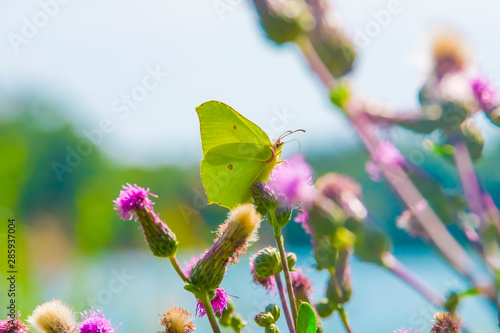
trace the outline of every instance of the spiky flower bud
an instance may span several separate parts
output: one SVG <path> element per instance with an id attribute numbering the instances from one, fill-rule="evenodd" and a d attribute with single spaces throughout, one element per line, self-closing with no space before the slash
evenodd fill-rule
<path id="1" fill-rule="evenodd" d="M 462 323 L 460 318 L 453 315 L 447 312 L 439 312 L 434 315 L 434 319 L 435 323 L 432 327 L 431 330 L 432 333 L 458 333 L 462 327 Z"/>
<path id="2" fill-rule="evenodd" d="M 267 312 L 261 312 L 255 316 L 255 322 L 261 327 L 265 327 L 275 323 L 276 321 L 271 313 Z"/>
<path id="3" fill-rule="evenodd" d="M 276 217 L 277 223 L 279 227 L 283 227 L 287 225 L 290 220 L 292 215 L 293 210 L 292 208 L 287 206 L 283 206 L 276 209 Z"/>
<path id="4" fill-rule="evenodd" d="M 177 251 L 178 245 L 175 235 L 153 210 L 154 203 L 149 198 L 149 196 L 158 197 L 150 193 L 149 189 L 145 189 L 138 186 L 127 184 L 120 193 L 119 197 L 114 201 L 116 210 L 122 219 L 127 220 L 131 220 L 134 215 L 140 223 L 145 236 L 146 241 L 152 253 L 158 257 L 170 257 L 175 255 Z"/>
<path id="5" fill-rule="evenodd" d="M 288 268 L 291 270 L 296 265 L 297 261 L 297 257 L 294 253 L 290 252 L 289 251 L 286 255 L 287 265 L 288 263 Z"/>
<path id="6" fill-rule="evenodd" d="M 225 273 L 227 264 L 235 264 L 238 260 L 240 255 L 245 253 L 249 245 L 258 239 L 257 232 L 260 225 L 261 217 L 256 211 L 252 204 L 244 204 L 231 211 L 228 218 L 225 223 L 220 226 L 217 234 L 218 236 L 214 244 L 193 266 L 191 270 L 189 279 L 190 283 L 202 290 L 215 290 L 221 283 Z"/>
<path id="7" fill-rule="evenodd" d="M 276 321 L 280 318 L 281 312 L 280 308 L 275 304 L 272 304 L 272 303 L 267 306 L 266 305 L 265 311 L 270 313 Z"/>
<path id="8" fill-rule="evenodd" d="M 302 0 L 253 0 L 260 17 L 261 24 L 269 38 L 279 45 L 287 42 L 294 41 L 305 31 L 310 30 L 314 23 L 314 20 L 310 12 L 308 5 Z"/>
<path id="9" fill-rule="evenodd" d="M 253 264 L 254 274 L 259 278 L 268 278 L 280 272 L 282 268 L 282 265 L 279 252 L 276 248 L 269 246 L 257 252 L 253 259 Z"/>
<path id="10" fill-rule="evenodd" d="M 278 199 L 273 191 L 269 187 L 266 183 L 260 182 L 255 182 L 252 187 L 252 195 L 254 200 L 254 204 L 258 213 L 263 216 L 266 216 L 269 210 L 275 209 L 279 206 Z"/>
<path id="11" fill-rule="evenodd" d="M 192 321 L 191 314 L 183 308 L 170 308 L 162 317 L 160 322 L 165 328 L 164 333 L 189 333 L 195 330 L 196 328 Z"/>
<path id="12" fill-rule="evenodd" d="M 53 300 L 45 303 L 36 307 L 36 308 L 28 319 L 28 321 L 35 330 L 42 333 L 73 333 L 77 326 L 75 318 L 75 315 L 71 309 L 60 300 Z"/>

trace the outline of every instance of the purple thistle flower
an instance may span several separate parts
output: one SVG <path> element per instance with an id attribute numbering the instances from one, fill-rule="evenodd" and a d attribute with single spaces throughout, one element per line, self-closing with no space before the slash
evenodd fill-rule
<path id="1" fill-rule="evenodd" d="M 0 320 L 0 333 L 27 333 L 29 332 L 28 328 L 24 322 L 20 319 L 20 311 L 18 314 L 18 319 L 14 319 Z"/>
<path id="2" fill-rule="evenodd" d="M 311 297 L 313 292 L 312 285 L 311 281 L 303 274 L 302 269 L 298 269 L 298 270 L 290 272 L 290 276 L 292 285 L 294 292 L 298 297 L 302 297 L 304 296 L 308 298 L 310 298 Z"/>
<path id="3" fill-rule="evenodd" d="M 114 202 L 115 204 L 114 210 L 118 210 L 118 213 L 123 220 L 131 220 L 136 209 L 140 208 L 145 209 L 152 211 L 152 206 L 155 204 L 149 199 L 149 195 L 156 197 L 158 196 L 149 192 L 149 188 L 145 189 L 136 185 L 132 185 L 128 183 L 126 187 L 124 184 L 122 192 L 121 190 L 119 196 Z"/>
<path id="4" fill-rule="evenodd" d="M 497 101 L 497 94 L 496 90 L 492 86 L 491 82 L 484 78 L 480 77 L 474 79 L 470 82 L 473 93 L 480 107 L 485 111 L 491 111 L 495 108 L 495 104 Z"/>
<path id="5" fill-rule="evenodd" d="M 402 329 L 398 329 L 393 332 L 396 333 L 420 333 L 420 330 L 416 331 L 415 332 L 413 328 L 411 328 L 408 330 L 404 328 L 400 328 Z"/>
<path id="6" fill-rule="evenodd" d="M 372 157 L 372 160 L 366 164 L 366 170 L 370 177 L 374 181 L 380 181 L 381 177 L 382 169 L 387 166 L 403 165 L 407 162 L 404 157 L 400 152 L 392 143 L 388 141 L 383 141 L 380 145 Z"/>
<path id="7" fill-rule="evenodd" d="M 220 313 L 221 316 L 223 311 L 223 310 L 227 309 L 228 305 L 228 296 L 226 292 L 223 288 L 218 288 L 216 289 L 215 290 L 215 295 L 210 302 L 212 307 L 215 314 Z M 202 303 L 198 300 L 198 302 L 196 308 L 196 315 L 202 318 L 205 314 L 206 316 L 206 311 Z"/>
<path id="8" fill-rule="evenodd" d="M 277 196 L 280 203 L 287 206 L 291 206 L 295 204 L 299 204 L 303 207 L 309 206 L 313 200 L 314 188 L 312 181 L 312 168 L 305 160 L 302 155 L 298 154 L 289 158 L 282 163 L 276 166 L 273 171 L 269 180 L 268 184 L 271 189 Z"/>
<path id="9" fill-rule="evenodd" d="M 114 333 L 121 324 L 114 328 L 111 325 L 111 321 L 106 319 L 102 311 L 98 310 L 96 311 L 92 308 L 89 312 L 85 311 L 81 314 L 81 319 L 82 321 L 79 328 L 79 333 Z"/>

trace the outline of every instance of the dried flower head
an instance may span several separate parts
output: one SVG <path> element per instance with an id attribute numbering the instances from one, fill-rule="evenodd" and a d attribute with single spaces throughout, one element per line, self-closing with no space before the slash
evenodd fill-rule
<path id="1" fill-rule="evenodd" d="M 302 156 L 298 154 L 291 157 L 275 167 L 268 182 L 269 187 L 277 196 L 281 204 L 287 206 L 291 206 L 298 204 L 304 207 L 308 207 L 312 202 L 314 194 L 314 187 L 312 181 L 312 169 Z"/>
<path id="2" fill-rule="evenodd" d="M 71 309 L 60 300 L 55 300 L 55 299 L 38 306 L 37 306 L 33 313 L 29 316 L 28 321 L 36 331 L 46 333 L 72 333 L 77 326 L 75 318 L 75 315 Z"/>
<path id="3" fill-rule="evenodd" d="M 115 333 L 117 329 L 121 324 L 114 328 L 112 328 L 111 321 L 106 319 L 102 311 L 98 310 L 97 311 L 92 308 L 89 312 L 85 311 L 81 314 L 81 322 L 79 326 L 79 333 Z"/>
<path id="4" fill-rule="evenodd" d="M 28 328 L 24 322 L 20 319 L 20 312 L 18 312 L 18 316 L 16 319 L 10 318 L 6 320 L 1 320 L 0 323 L 0 333 L 28 333 Z"/>
<path id="5" fill-rule="evenodd" d="M 215 289 L 215 295 L 211 300 L 210 302 L 212 307 L 215 314 L 220 313 L 218 314 L 222 315 L 223 310 L 227 309 L 228 305 L 228 296 L 226 291 L 222 288 L 219 288 Z M 206 316 L 206 311 L 202 303 L 198 300 L 196 310 L 196 315 L 202 318 L 205 314 Z"/>
<path id="6" fill-rule="evenodd" d="M 435 36 L 433 44 L 434 72 L 439 79 L 443 77 L 445 74 L 463 70 L 468 61 L 469 55 L 467 51 L 467 48 L 462 38 L 456 32 L 447 30 L 448 31 L 442 31 Z"/>
<path id="7" fill-rule="evenodd" d="M 204 290 L 214 290 L 218 288 L 224 276 L 226 269 L 228 263 L 234 265 L 238 260 L 240 255 L 244 254 L 251 243 L 257 240 L 258 236 L 257 232 L 260 225 L 261 217 L 256 211 L 252 204 L 246 204 L 238 207 L 231 211 L 228 218 L 225 223 L 220 226 L 217 234 L 218 236 L 213 246 L 195 263 L 190 272 L 190 283 Z"/>
<path id="8" fill-rule="evenodd" d="M 462 327 L 462 323 L 460 318 L 451 314 L 447 312 L 439 312 L 434 315 L 434 319 L 435 323 L 432 327 L 431 330 L 432 333 L 458 333 Z"/>
<path id="9" fill-rule="evenodd" d="M 191 314 L 183 308 L 171 308 L 162 317 L 160 322 L 165 328 L 164 333 L 189 333 L 195 330 L 196 328 L 192 321 Z"/>

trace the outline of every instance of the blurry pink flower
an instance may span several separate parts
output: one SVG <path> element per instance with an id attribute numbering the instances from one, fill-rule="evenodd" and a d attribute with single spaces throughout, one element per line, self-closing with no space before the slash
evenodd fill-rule
<path id="1" fill-rule="evenodd" d="M 293 206 L 294 204 L 298 204 L 303 207 L 309 206 L 313 200 L 314 188 L 312 181 L 312 169 L 308 163 L 305 160 L 302 155 L 298 154 L 289 158 L 278 165 L 274 169 L 269 180 L 268 184 L 270 188 L 277 196 L 281 204 L 288 206 Z"/>
<path id="2" fill-rule="evenodd" d="M 496 90 L 492 86 L 491 82 L 486 79 L 481 77 L 478 77 L 470 81 L 474 96 L 476 99 L 480 107 L 485 111 L 491 111 L 495 108 L 495 104 L 497 101 L 497 94 Z"/>
<path id="3" fill-rule="evenodd" d="M 380 181 L 383 168 L 390 166 L 398 165 L 400 166 L 404 165 L 406 161 L 404 157 L 400 152 L 391 142 L 387 141 L 383 141 L 378 148 L 376 152 L 372 155 L 372 160 L 367 163 L 365 169 L 370 176 L 373 181 Z"/>

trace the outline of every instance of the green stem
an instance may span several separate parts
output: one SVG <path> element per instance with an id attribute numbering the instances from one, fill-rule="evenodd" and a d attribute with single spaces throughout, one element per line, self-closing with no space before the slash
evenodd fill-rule
<path id="1" fill-rule="evenodd" d="M 274 227 L 274 234 L 280 254 L 284 276 L 285 276 L 290 306 L 292 313 L 294 323 L 296 324 L 298 315 L 295 297 L 291 281 L 289 270 L 283 243 L 283 238 L 281 234 L 281 227 L 278 226 L 277 221 L 275 210 L 270 210 L 271 220 Z"/>
<path id="2" fill-rule="evenodd" d="M 339 305 L 337 308 L 339 312 L 342 322 L 345 328 L 348 333 L 352 333 L 352 331 L 349 324 L 348 320 L 347 315 L 343 306 Z"/>
<path id="3" fill-rule="evenodd" d="M 189 283 L 188 279 L 182 271 L 177 260 L 176 255 L 169 257 L 169 259 L 173 267 L 182 280 L 186 283 Z"/>
<path id="4" fill-rule="evenodd" d="M 217 320 L 213 311 L 213 309 L 211 305 L 209 297 L 208 298 L 208 294 L 206 291 L 199 294 L 199 299 L 203 305 L 204 308 L 211 326 L 213 332 L 216 333 L 221 333 L 220 329 L 218 325 Z"/>

